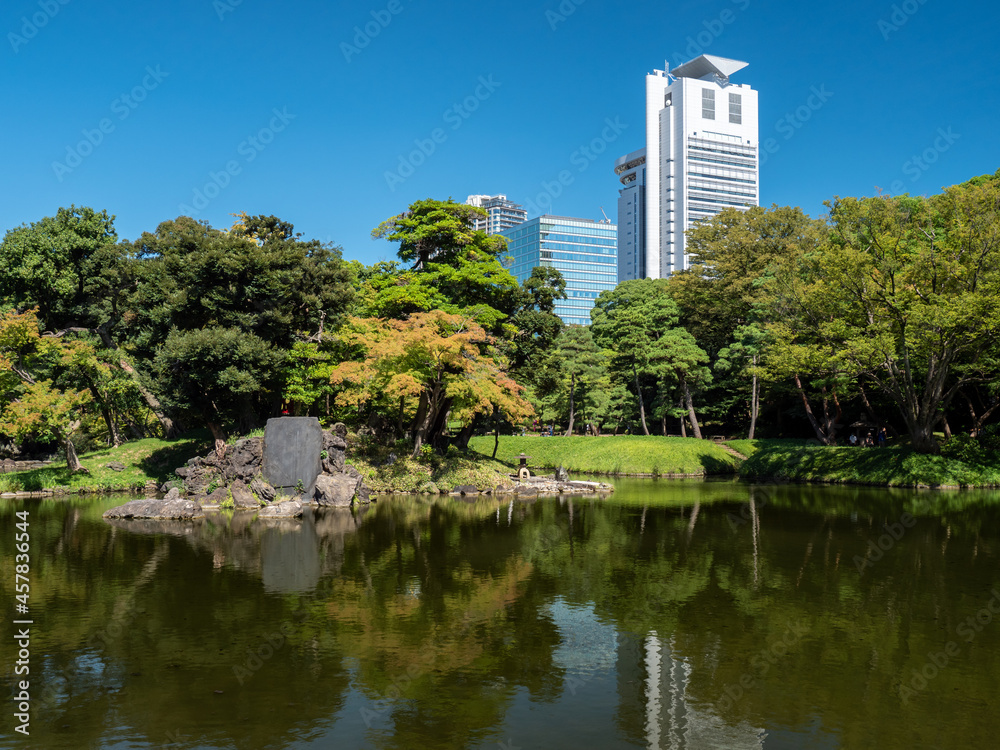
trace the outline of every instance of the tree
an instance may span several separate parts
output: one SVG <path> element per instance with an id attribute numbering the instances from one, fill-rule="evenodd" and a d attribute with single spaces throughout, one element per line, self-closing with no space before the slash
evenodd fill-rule
<path id="1" fill-rule="evenodd" d="M 232 230 L 222 232 L 186 217 L 160 224 L 155 234 L 146 233 L 136 241 L 134 252 L 143 259 L 136 291 L 131 301 L 129 349 L 154 364 L 156 389 L 165 404 L 192 419 L 204 419 L 215 436 L 217 446 L 223 446 L 228 429 L 254 427 L 263 415 L 277 412 L 288 353 L 298 340 L 320 334 L 325 326 L 335 327 L 347 312 L 353 298 L 351 269 L 342 261 L 339 250 L 314 241 L 303 241 L 290 224 L 274 217 L 240 215 Z"/>
<path id="2" fill-rule="evenodd" d="M 442 437 L 449 417 L 467 423 L 478 415 L 488 415 L 498 410 L 514 421 L 524 420 L 533 412 L 522 396 L 522 388 L 506 375 L 505 364 L 493 348 L 493 340 L 477 323 L 440 311 L 415 313 L 406 320 L 353 319 L 342 335 L 350 345 L 364 352 L 358 360 L 343 362 L 332 370 L 331 382 L 339 388 L 337 399 L 358 406 L 368 403 L 386 414 L 396 411 L 399 425 L 408 422 L 415 458 L 425 443 L 443 449 Z"/>
<path id="3" fill-rule="evenodd" d="M 612 351 L 611 368 L 624 383 L 631 379 L 636 389 L 641 423 L 645 435 L 649 434 L 641 381 L 642 376 L 652 379 L 658 389 L 679 388 L 681 398 L 698 436 L 700 432 L 694 412 L 692 386 L 709 382 L 710 375 L 705 365 L 707 356 L 689 333 L 679 327 L 680 310 L 669 294 L 669 282 L 663 278 L 624 281 L 613 290 L 601 293 L 592 312 L 593 334 L 598 344 Z"/>
<path id="4" fill-rule="evenodd" d="M 950 188 L 930 198 L 888 197 L 836 199 L 831 206 L 831 238 L 821 251 L 790 265 L 773 292 L 774 319 L 785 318 L 787 324 L 771 326 L 780 345 L 801 347 L 804 354 L 826 362 L 821 371 L 872 384 L 897 407 L 914 447 L 923 453 L 940 450 L 932 432 L 962 387 L 985 382 L 999 374 L 995 342 L 1000 331 L 1000 307 L 996 303 L 1000 289 L 1000 172 Z"/>
<path id="5" fill-rule="evenodd" d="M 440 309 L 451 314 L 467 315 L 493 335 L 511 335 L 513 331 L 504 325 L 517 308 L 519 300 L 518 283 L 500 261 L 507 248 L 505 238 L 473 229 L 473 219 L 485 215 L 485 210 L 451 201 L 428 200 L 414 202 L 405 213 L 386 220 L 372 231 L 372 237 L 400 243 L 398 255 L 402 261 L 413 264 L 409 270 L 401 270 L 398 266 L 385 264 L 369 277 L 369 288 L 361 293 L 367 303 L 367 315 L 401 318 L 411 313 Z"/>
<path id="6" fill-rule="evenodd" d="M 522 283 L 520 306 L 511 321 L 516 331 L 512 348 L 512 370 L 522 382 L 533 382 L 542 358 L 546 356 L 564 328 L 562 320 L 554 312 L 556 300 L 566 298 L 566 281 L 557 269 L 547 266 L 539 266 L 532 269 L 531 275 Z"/>
<path id="7" fill-rule="evenodd" d="M 51 381 L 43 380 L 29 384 L 21 396 L 7 406 L 0 415 L 0 431 L 20 441 L 29 437 L 45 441 L 56 441 L 63 447 L 69 471 L 86 471 L 80 462 L 71 438 L 81 424 L 80 409 L 87 402 L 88 394 L 83 391 L 64 391 L 52 386 Z"/>
<path id="8" fill-rule="evenodd" d="M 10 230 L 0 244 L 0 298 L 22 309 L 37 306 L 39 321 L 48 330 L 55 331 L 69 327 L 96 327 L 103 322 L 96 313 L 94 295 L 99 288 L 93 281 L 106 277 L 109 269 L 117 263 L 119 252 L 113 217 L 105 211 L 97 212 L 90 207 L 59 208 L 55 217 L 45 217 L 37 222 Z"/>
<path id="9" fill-rule="evenodd" d="M 572 325 L 564 328 L 558 338 L 546 364 L 547 377 L 539 390 L 545 410 L 542 418 L 546 420 L 566 418 L 567 424 L 566 437 L 573 434 L 577 410 L 585 411 L 589 407 L 592 421 L 597 422 L 606 405 L 608 380 L 605 355 L 594 341 L 590 327 Z"/>

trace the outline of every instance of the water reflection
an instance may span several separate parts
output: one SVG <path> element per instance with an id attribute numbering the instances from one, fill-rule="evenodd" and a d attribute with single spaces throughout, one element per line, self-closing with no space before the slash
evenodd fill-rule
<path id="1" fill-rule="evenodd" d="M 329 508 L 298 521 L 262 522 L 247 514 L 223 514 L 188 523 L 104 522 L 101 512 L 121 500 L 11 503 L 0 507 L 8 529 L 16 509 L 29 508 L 32 519 L 33 690 L 35 698 L 31 746 L 58 748 L 152 745 L 182 747 L 561 748 L 945 747 L 989 745 L 1000 724 L 991 705 L 1000 668 L 1000 627 L 987 608 L 1000 579 L 997 493 L 937 494 L 849 488 L 753 487 L 725 482 L 620 482 L 613 499 L 387 499 L 362 512 Z M 1 540 L 4 593 L 12 601 L 10 534 Z M 15 651 L 0 644 L 0 667 L 10 688 Z M 926 669 L 954 641 L 947 665 Z M 900 692 L 922 674 L 931 674 L 918 689 Z M 0 746 L 19 746 L 20 738 L 4 734 Z"/>

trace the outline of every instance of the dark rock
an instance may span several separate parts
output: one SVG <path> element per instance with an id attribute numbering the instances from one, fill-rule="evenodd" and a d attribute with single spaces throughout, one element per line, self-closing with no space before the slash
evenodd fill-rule
<path id="1" fill-rule="evenodd" d="M 250 491 L 258 496 L 257 497 L 267 503 L 271 502 L 276 498 L 276 493 L 275 489 L 261 478 L 258 477 L 252 480 L 249 486 Z"/>
<path id="2" fill-rule="evenodd" d="M 333 434 L 342 439 L 346 440 L 347 434 L 347 428 L 345 424 L 338 422 L 333 425 L 332 430 Z"/>
<path id="3" fill-rule="evenodd" d="M 196 503 L 189 500 L 176 499 L 162 500 L 148 498 L 128 502 L 121 506 L 108 510 L 103 514 L 103 518 L 127 518 L 172 519 L 190 519 L 205 516 L 202 508 Z"/>
<path id="4" fill-rule="evenodd" d="M 461 485 L 453 488 L 452 492 L 456 494 L 467 495 L 478 495 L 480 491 L 477 487 L 470 485 Z"/>
<path id="5" fill-rule="evenodd" d="M 559 466 L 556 470 L 555 475 L 555 480 L 562 482 L 569 481 L 569 475 L 567 470 L 563 466 Z"/>
<path id="6" fill-rule="evenodd" d="M 371 501 L 371 490 L 362 480 L 358 485 L 355 495 L 355 504 L 369 504 Z"/>
<path id="7" fill-rule="evenodd" d="M 323 432 L 323 450 L 326 455 L 322 459 L 322 467 L 324 472 L 331 474 L 337 474 L 344 471 L 347 445 L 346 441 L 341 437 L 333 433 L 327 432 Z"/>
<path id="8" fill-rule="evenodd" d="M 355 477 L 345 474 L 322 475 L 317 478 L 314 496 L 314 500 L 318 505 L 328 507 L 349 507 L 353 502 L 358 489 L 361 484 L 360 477 Z"/>
<path id="9" fill-rule="evenodd" d="M 187 478 L 191 471 L 191 467 L 186 466 L 175 469 L 174 473 L 183 479 Z"/>
<path id="10" fill-rule="evenodd" d="M 516 494 L 520 497 L 538 497 L 538 490 L 536 487 L 524 485 L 519 485 L 516 489 Z"/>
<path id="11" fill-rule="evenodd" d="M 323 448 L 323 432 L 317 419 L 308 417 L 282 417 L 268 420 L 265 433 L 262 472 L 264 478 L 278 490 L 286 494 L 303 493 L 308 497 L 314 490 L 316 477 L 322 473 L 321 452 Z"/>
<path id="12" fill-rule="evenodd" d="M 301 502 L 296 500 L 290 500 L 273 504 L 261 509 L 257 516 L 262 519 L 300 517 L 303 513 L 303 506 Z"/>
<path id="13" fill-rule="evenodd" d="M 227 450 L 225 464 L 222 468 L 225 478 L 230 482 L 237 480 L 248 482 L 261 471 L 263 456 L 263 437 L 254 437 L 241 440 Z"/>
<path id="14" fill-rule="evenodd" d="M 126 468 L 125 464 L 115 461 L 106 464 L 106 468 L 117 472 L 121 472 Z"/>
<path id="15" fill-rule="evenodd" d="M 261 504 L 242 480 L 237 479 L 231 484 L 230 489 L 235 507 L 238 508 L 257 508 Z"/>

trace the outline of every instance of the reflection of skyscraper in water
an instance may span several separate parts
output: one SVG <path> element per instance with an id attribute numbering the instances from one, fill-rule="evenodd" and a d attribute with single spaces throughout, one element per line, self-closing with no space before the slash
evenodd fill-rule
<path id="1" fill-rule="evenodd" d="M 692 667 L 685 658 L 673 655 L 672 638 L 662 638 L 655 630 L 644 636 L 622 636 L 619 641 L 618 660 L 618 683 L 619 693 L 618 722 L 620 729 L 631 735 L 629 739 L 652 750 L 745 750 L 763 747 L 764 731 L 743 722 L 732 726 L 722 718 L 693 701 L 687 693 Z M 637 727 L 643 727 L 643 737 L 634 736 Z"/>

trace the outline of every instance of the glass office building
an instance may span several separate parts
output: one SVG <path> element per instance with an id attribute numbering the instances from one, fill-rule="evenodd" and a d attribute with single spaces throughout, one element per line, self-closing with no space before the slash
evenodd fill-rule
<path id="1" fill-rule="evenodd" d="M 590 325 L 590 312 L 600 292 L 613 289 L 617 284 L 617 226 L 608 222 L 548 215 L 543 215 L 500 233 L 508 239 L 508 255 L 512 262 L 510 271 L 520 283 L 526 280 L 536 266 L 549 266 L 558 269 L 565 279 L 567 299 L 557 301 L 555 311 L 565 324 Z"/>

